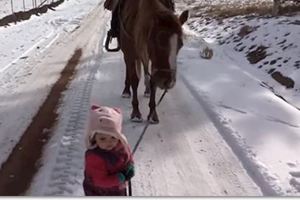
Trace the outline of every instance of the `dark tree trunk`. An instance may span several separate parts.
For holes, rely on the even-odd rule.
[[[279,14],[280,10],[280,0],[273,0],[273,15],[275,15],[275,16]]]

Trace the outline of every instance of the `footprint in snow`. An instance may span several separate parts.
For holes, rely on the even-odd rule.
[[[248,113],[244,111],[236,108],[234,108],[230,106],[225,105],[221,103],[220,102],[219,107],[223,107],[223,108],[235,111],[242,114],[246,114]]]
[[[300,181],[294,178],[290,179],[290,180],[289,184],[293,187],[299,192],[300,192]]]
[[[295,168],[297,165],[295,163],[289,162],[288,161],[287,165],[292,168]]]
[[[300,178],[300,171],[290,171],[289,174],[294,177],[296,178]]]

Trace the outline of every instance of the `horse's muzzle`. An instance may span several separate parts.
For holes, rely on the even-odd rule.
[[[152,75],[152,78],[155,84],[161,89],[170,89],[174,87],[176,82],[176,74],[172,72],[168,71],[158,71]]]

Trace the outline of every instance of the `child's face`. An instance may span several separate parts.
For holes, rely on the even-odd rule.
[[[95,138],[96,143],[99,148],[106,150],[111,150],[118,144],[119,140],[116,138],[112,136],[104,134],[98,133],[96,133]]]

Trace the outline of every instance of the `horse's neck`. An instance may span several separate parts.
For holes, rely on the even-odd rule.
[[[167,11],[168,13],[168,8],[165,7],[164,4],[161,3],[162,0],[136,0],[134,1],[138,2],[138,7],[137,14],[136,16],[138,25],[141,26],[142,24],[142,26],[150,28],[154,17],[157,16],[158,13],[161,12]]]
[[[135,53],[137,53],[137,57],[142,61],[144,65],[148,65],[146,64],[149,63],[149,57],[147,49],[147,42],[149,39],[150,33],[153,26],[153,18],[158,10],[158,7],[157,0],[135,0],[137,4],[138,9],[136,15],[135,26],[133,27],[134,31],[133,37],[134,37],[135,44],[135,48],[139,50]]]
[[[153,20],[158,13],[162,11],[166,11],[169,12],[167,8],[160,1],[162,0],[126,0],[126,5],[124,8],[124,21],[126,21],[126,27],[130,35],[131,33],[135,43],[136,49],[138,49],[137,56],[142,59],[144,63],[147,63],[149,58],[147,50],[147,42],[149,39],[149,35],[153,26],[154,21]]]
[[[141,14],[145,16],[149,16],[149,17],[153,16],[155,12],[164,11],[168,9],[164,6],[166,5],[161,2],[167,0],[138,0],[139,4],[139,11],[144,11]]]
[[[127,17],[133,15],[135,15],[136,11],[137,13],[138,8],[138,4],[139,0],[122,0],[120,1],[124,3],[123,4],[122,13],[123,17]]]
[[[146,19],[143,21],[150,21],[153,16],[155,16],[157,12],[169,10],[172,9],[165,6],[167,5],[166,2],[172,1],[170,0],[122,0],[126,2],[126,6],[123,8],[125,11],[125,15],[122,16],[125,18],[124,20],[131,18],[131,20],[133,20],[141,18]]]

